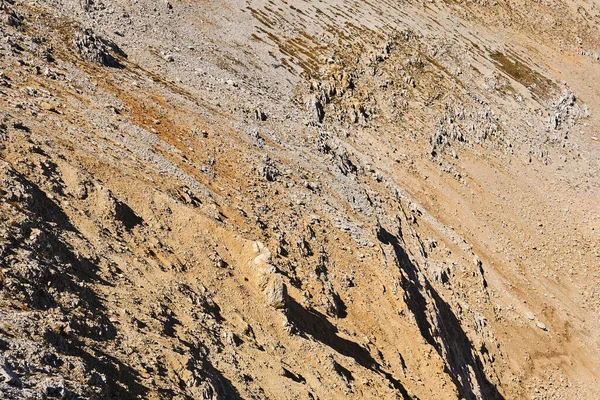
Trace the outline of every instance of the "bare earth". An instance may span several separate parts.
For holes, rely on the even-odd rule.
[[[600,389],[600,2],[551,0],[412,1],[186,0],[0,0],[0,399],[599,399]]]

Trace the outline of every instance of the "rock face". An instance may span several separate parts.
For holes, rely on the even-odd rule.
[[[283,280],[283,278],[279,275],[274,275],[270,280],[265,290],[265,294],[267,299],[267,303],[272,307],[276,309],[285,309],[288,299],[287,288]]]
[[[86,29],[77,34],[73,42],[79,54],[86,59],[103,66],[112,67],[120,67],[121,63],[109,52],[109,48],[123,56],[125,54],[114,44],[94,34],[91,29]]]
[[[252,261],[250,267],[252,276],[256,283],[258,289],[264,293],[268,305],[278,310],[284,309],[287,305],[288,297],[287,288],[282,277],[277,271],[273,263],[271,251],[261,242],[254,242],[252,246],[255,257]]]
[[[599,399],[600,393],[598,236],[600,185],[600,95],[593,83],[600,81],[598,5],[583,1],[363,2],[344,0],[268,2],[252,0],[186,2],[46,0],[20,1],[0,0],[0,359],[0,399],[543,399]]]
[[[317,123],[321,123],[325,116],[323,105],[320,99],[316,95],[312,95],[308,101],[307,106],[309,111],[312,115],[313,121]]]

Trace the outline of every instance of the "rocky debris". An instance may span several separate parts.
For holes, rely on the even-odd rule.
[[[277,177],[281,175],[281,174],[276,165],[274,161],[267,155],[264,155],[262,163],[258,170],[261,177],[269,182],[273,182],[276,181]]]
[[[218,268],[227,268],[229,265],[219,254],[215,253],[213,260]]]
[[[507,398],[532,397],[528,388],[533,378],[560,388],[553,393],[576,395],[572,386],[529,369],[549,347],[570,355],[558,331],[540,345],[521,334],[531,326],[505,305],[518,297],[544,302],[555,310],[548,324],[569,321],[552,289],[566,281],[539,244],[532,261],[528,246],[538,233],[528,225],[543,206],[535,192],[549,193],[553,209],[544,218],[555,219],[565,233],[577,225],[579,255],[562,251],[568,239],[544,227],[558,264],[565,260],[589,266],[589,202],[583,201],[563,219],[561,191],[580,201],[571,169],[551,171],[561,177],[559,187],[543,165],[525,169],[501,157],[514,149],[571,153],[545,142],[544,131],[557,137],[578,124],[578,99],[568,96],[556,101],[556,113],[541,97],[531,98],[526,90],[496,69],[483,49],[498,45],[484,28],[464,35],[473,6],[465,3],[424,8],[391,2],[356,2],[344,13],[328,0],[317,11],[297,1],[280,8],[249,2],[243,13],[233,7],[224,16],[209,7],[198,14],[189,4],[82,1],[85,15],[69,0],[59,7],[47,0],[4,4],[15,11],[5,19],[0,94],[6,112],[0,130],[0,186],[0,351],[20,385],[0,377],[0,392],[9,399],[58,397],[67,398],[407,398],[404,384],[418,397]],[[98,32],[113,32],[136,57],[134,69],[116,70],[93,67],[123,61],[111,43],[92,33],[79,32],[79,44],[61,43],[82,20]],[[594,159],[573,134],[573,149],[582,153],[577,175],[588,193],[595,193]],[[520,18],[536,15],[571,29],[560,31],[561,54],[568,53],[569,34],[583,27],[549,16],[554,4],[532,13],[511,13]],[[523,79],[524,64],[544,65],[543,55],[516,47],[510,54],[515,79]],[[588,344],[579,329],[594,333],[595,322],[582,318],[571,328],[569,345]],[[594,285],[586,286],[581,308],[594,306]],[[387,35],[409,18],[418,31]],[[593,358],[573,351],[572,363],[595,366]],[[568,364],[543,359],[549,370],[569,369]],[[485,259],[490,288],[480,261],[471,262],[474,249]],[[524,348],[536,355],[524,362],[513,356]],[[396,185],[409,184],[411,193],[400,196]],[[477,26],[495,26],[492,13]],[[282,335],[275,314],[293,336]],[[539,293],[543,278],[555,280]],[[523,23],[512,20],[508,26],[517,30]],[[582,137],[594,132],[581,124]],[[569,282],[579,289],[577,272]],[[273,255],[262,242],[276,245]],[[438,220],[426,211],[434,206]],[[345,319],[347,303],[353,317]]]
[[[258,121],[262,121],[262,122],[266,121],[268,117],[266,113],[262,110],[258,108],[254,110],[254,118]]]
[[[20,378],[14,373],[8,365],[6,359],[0,359],[0,376],[4,383],[15,386],[20,386],[21,382]]]
[[[87,12],[91,11],[94,4],[94,1],[92,0],[79,0],[79,4],[82,9]]]
[[[346,307],[337,292],[333,288],[331,282],[326,282],[324,289],[324,307],[327,314],[332,317],[337,318],[345,318],[347,314],[346,313]]]
[[[20,388],[8,398],[21,398],[39,395],[73,397],[91,395],[92,392],[69,380],[70,391],[65,388],[66,383],[55,385],[38,384],[46,375],[70,376],[65,372],[80,373],[83,362],[77,357],[68,356],[69,365],[61,354],[74,350],[72,339],[79,336],[104,340],[114,337],[114,328],[105,316],[97,312],[98,300],[85,282],[94,272],[94,267],[99,261],[75,254],[65,242],[62,229],[68,229],[68,224],[54,202],[40,188],[20,174],[9,164],[3,163],[0,173],[0,212],[13,220],[12,225],[0,227],[0,256],[3,260],[3,269],[0,275],[3,283],[0,289],[4,296],[9,296],[13,302],[21,303],[23,311],[3,309],[1,318],[3,323],[0,327],[0,343],[7,339],[13,344],[3,347],[4,355],[1,371],[6,384]],[[21,332],[27,332],[26,339],[14,340]],[[51,166],[50,162],[43,162],[42,166]]]
[[[565,88],[565,93],[550,104],[550,125],[553,130],[564,130],[568,131],[569,128],[573,126],[578,119],[590,117],[589,108],[587,105],[580,106],[577,102],[576,96],[567,88]]]
[[[2,19],[5,24],[14,28],[19,28],[22,24],[24,20],[24,17],[14,10],[11,6],[14,2],[7,0],[2,0],[0,3],[0,13],[2,13]]]
[[[98,36],[90,29],[86,29],[78,33],[73,40],[73,43],[79,54],[84,58],[103,66],[117,68],[121,68],[122,64],[116,57],[111,54],[111,50],[122,57],[126,57],[125,53],[114,43],[104,38]]]
[[[49,378],[51,379],[47,379],[42,383],[41,388],[42,393],[49,397],[56,397],[63,398],[74,397],[74,393],[65,388],[65,384],[64,380],[59,378],[57,379],[53,379]]]
[[[312,123],[322,123],[325,116],[325,113],[323,105],[320,99],[316,95],[312,95],[307,102],[307,108],[312,117]]]
[[[350,154],[346,148],[339,146],[335,151],[334,156],[334,160],[340,171],[344,175],[355,174],[358,172],[358,168],[353,161]]]
[[[435,157],[438,154],[446,153],[450,155],[454,158],[457,158],[456,150],[453,145],[459,145],[463,146],[472,143],[483,144],[487,141],[492,140],[497,144],[508,146],[506,139],[501,135],[502,127],[499,123],[499,118],[488,107],[475,105],[470,107],[460,104],[453,104],[445,103],[445,115],[439,120],[438,125],[434,128],[434,132],[430,138],[431,150],[431,155]]]
[[[202,202],[191,190],[191,189],[186,186],[185,186],[181,188],[180,188],[178,192],[180,199],[186,204],[192,205],[192,206],[196,207],[201,206]]]
[[[303,238],[305,237],[300,237],[297,241],[297,246],[300,253],[302,257],[309,257],[313,255],[313,253],[309,243]]]

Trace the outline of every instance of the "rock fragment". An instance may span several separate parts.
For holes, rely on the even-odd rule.
[[[265,290],[265,294],[267,299],[267,304],[272,307],[276,309],[282,309],[286,308],[288,295],[286,286],[281,275],[275,274],[271,279]]]
[[[539,328],[545,331],[547,330],[547,328],[544,323],[543,323],[540,321],[539,320],[536,324],[538,328]]]
[[[267,118],[267,114],[263,111],[260,109],[258,108],[254,110],[254,118],[259,121],[266,121],[268,117]]]
[[[110,53],[110,49],[122,56],[127,56],[118,47],[117,45],[105,39],[95,35],[91,29],[86,29],[78,34],[77,34],[73,42],[79,54],[84,58],[103,66],[118,68],[121,67],[121,63]]]
[[[308,109],[310,113],[311,112],[314,122],[319,123],[323,121],[325,115],[323,105],[316,95],[312,95],[307,104]]]

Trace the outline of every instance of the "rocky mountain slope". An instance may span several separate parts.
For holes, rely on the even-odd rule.
[[[0,397],[10,399],[371,399],[596,399],[600,397],[600,141],[600,7],[596,1],[402,1],[146,0],[0,0]]]

